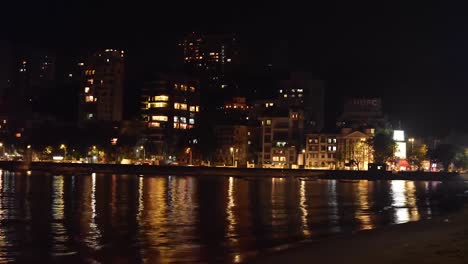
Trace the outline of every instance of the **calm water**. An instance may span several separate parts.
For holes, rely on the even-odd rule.
[[[0,177],[0,262],[18,261],[23,262],[117,263],[218,262],[239,262],[258,251],[284,244],[337,233],[376,228],[383,225],[415,221],[461,209],[463,205],[458,195],[460,184],[432,182],[392,181],[369,181],[345,182],[332,180],[308,181],[289,179],[270,178],[255,180],[227,177],[200,178],[196,177],[141,177],[133,175],[34,175],[16,174],[3,171]]]

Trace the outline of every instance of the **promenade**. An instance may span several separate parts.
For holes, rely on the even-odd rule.
[[[101,164],[77,163],[34,162],[27,164],[22,162],[10,161],[0,161],[0,169],[15,171],[25,171],[30,170],[36,172],[42,172],[58,174],[66,174],[70,173],[77,174],[99,173],[122,174],[135,174],[147,176],[164,176],[168,175],[179,176],[227,176],[253,178],[278,177],[291,177],[321,179],[365,180],[428,180],[443,181],[456,180],[460,181],[464,179],[458,173],[429,172],[402,172],[394,173],[387,171],[383,172],[363,171],[337,170],[286,169],[250,168],[215,167],[193,166],[166,166],[144,165]]]

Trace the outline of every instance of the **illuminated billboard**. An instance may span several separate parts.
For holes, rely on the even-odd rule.
[[[396,142],[397,147],[395,153],[395,157],[402,159],[405,159],[406,157],[406,142]]]
[[[394,130],[393,139],[398,142],[399,141],[405,142],[403,141],[405,141],[405,137],[404,132],[403,130]]]

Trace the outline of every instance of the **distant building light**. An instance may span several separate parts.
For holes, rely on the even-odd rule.
[[[56,161],[61,161],[65,158],[62,156],[53,156],[53,160]]]
[[[15,136],[17,138],[19,138],[23,135],[20,133],[16,133]]]
[[[84,90],[85,93],[88,93],[90,89],[89,87],[85,87]]]
[[[84,66],[84,64],[85,63],[82,62],[78,63],[78,66]]]
[[[231,62],[231,59],[229,58],[225,61],[230,62]]]
[[[73,74],[71,73],[67,76],[72,77],[73,77]]]
[[[110,61],[110,59],[105,60],[109,63]]]

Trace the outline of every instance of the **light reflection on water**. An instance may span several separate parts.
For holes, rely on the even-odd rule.
[[[383,225],[415,221],[462,208],[462,201],[456,199],[457,188],[448,183],[400,181],[346,181],[332,180],[306,181],[284,178],[245,179],[230,177],[147,177],[131,175],[59,175],[17,174],[0,171],[0,261],[39,262],[71,261],[80,262],[191,262],[243,262],[246,254],[288,243],[335,233],[377,228]]]

